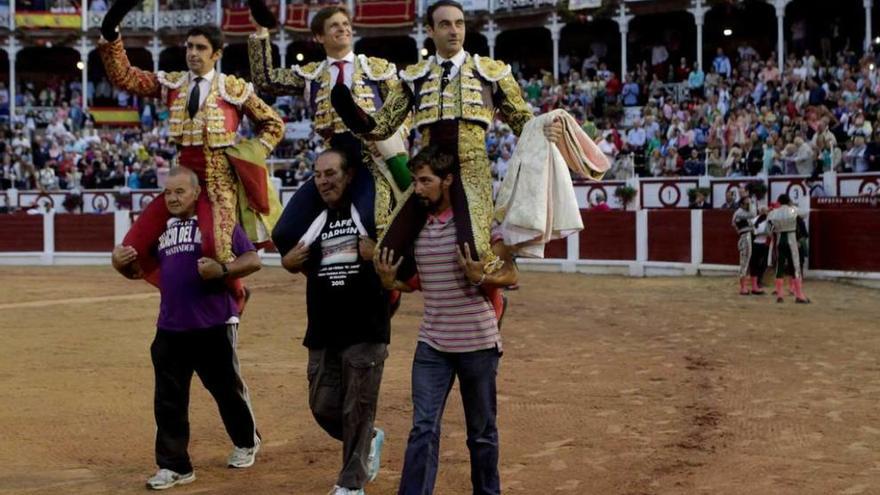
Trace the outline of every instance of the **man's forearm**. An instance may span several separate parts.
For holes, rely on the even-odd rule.
[[[496,96],[498,108],[505,121],[511,128],[514,134],[520,136],[526,123],[534,116],[522,96],[522,91],[515,79],[509,74],[499,81]]]
[[[251,79],[259,91],[276,96],[300,96],[305,86],[305,80],[289,68],[273,68],[272,63],[272,56],[271,43],[268,36],[255,35],[248,40]]]
[[[249,251],[241,255],[231,262],[226,263],[228,278],[242,278],[261,269],[261,261],[256,251]]]
[[[119,273],[123,276],[128,279],[133,280],[141,279],[143,276],[142,270],[137,262],[133,262],[125,265],[118,265],[115,263],[113,263],[113,268]]]
[[[505,265],[502,269],[490,274],[486,274],[484,279],[481,285],[492,287],[504,287],[516,284],[518,281],[518,271],[513,265],[513,261],[505,261]]]
[[[160,97],[161,89],[157,75],[131,66],[120,37],[113,41],[101,40],[98,45],[98,50],[110,83],[114,86],[125,90],[135,95],[147,97]]]
[[[246,101],[242,108],[245,114],[255,125],[258,140],[263,144],[267,151],[267,157],[284,137],[284,123],[278,115],[271,107],[255,94],[251,94]]]

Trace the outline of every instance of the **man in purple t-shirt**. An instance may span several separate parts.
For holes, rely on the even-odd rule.
[[[223,264],[202,255],[201,237],[195,212],[200,190],[197,176],[190,169],[179,167],[171,170],[165,185],[164,200],[172,217],[153,248],[159,261],[161,298],[156,335],[151,347],[155,376],[154,411],[157,425],[156,446],[157,473],[147,481],[147,488],[159,490],[194,481],[195,477],[187,450],[189,438],[188,410],[190,381],[195,371],[216,401],[224,424],[234,446],[228,460],[229,467],[244,468],[253,465],[260,443],[246,386],[241,375],[235,348],[239,318],[238,308],[223,279],[243,277],[260,269],[260,258],[240,226],[235,227],[233,238],[234,261]],[[128,278],[139,278],[138,254],[133,247],[120,245],[113,250],[112,259],[114,268]]]

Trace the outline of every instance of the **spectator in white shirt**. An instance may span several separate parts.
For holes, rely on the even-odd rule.
[[[724,53],[722,48],[718,48],[716,57],[713,61],[713,67],[716,73],[720,74],[727,78],[730,78],[732,73],[732,69],[730,61],[728,57]]]
[[[640,120],[637,119],[634,123],[633,127],[628,131],[626,138],[626,144],[631,151],[638,152],[642,151],[644,149],[647,139],[647,133]]]

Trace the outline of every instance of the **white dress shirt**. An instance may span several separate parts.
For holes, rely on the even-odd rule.
[[[342,60],[347,62],[344,66],[344,82],[346,86],[350,88],[352,84],[352,78],[354,70],[355,56],[354,52],[349,52],[347,55],[340,59],[333,58],[328,56],[326,61],[330,74],[330,82],[331,86],[335,84],[338,74],[339,69],[333,64],[336,62]]]
[[[464,50],[460,50],[459,52],[450,59],[446,59],[438,55],[435,55],[435,60],[437,64],[442,66],[442,63],[447,60],[451,60],[453,62],[453,66],[450,71],[449,78],[450,80],[454,78],[458,73],[461,67],[466,60],[467,54]]]
[[[188,94],[187,101],[188,102],[189,97],[192,93],[193,87],[192,83],[196,77],[202,77],[202,79],[199,83],[199,108],[202,107],[210,91],[213,79],[217,72],[213,69],[203,76],[199,76],[190,71],[189,76],[189,83],[187,87]]]

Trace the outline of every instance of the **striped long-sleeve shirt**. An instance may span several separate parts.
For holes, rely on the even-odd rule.
[[[501,340],[493,307],[480,289],[470,283],[459,265],[456,250],[457,243],[454,219],[451,208],[435,216],[430,216],[415,243],[415,258],[424,299],[424,315],[419,334],[419,340],[442,352],[468,352],[497,347],[501,350]]]

